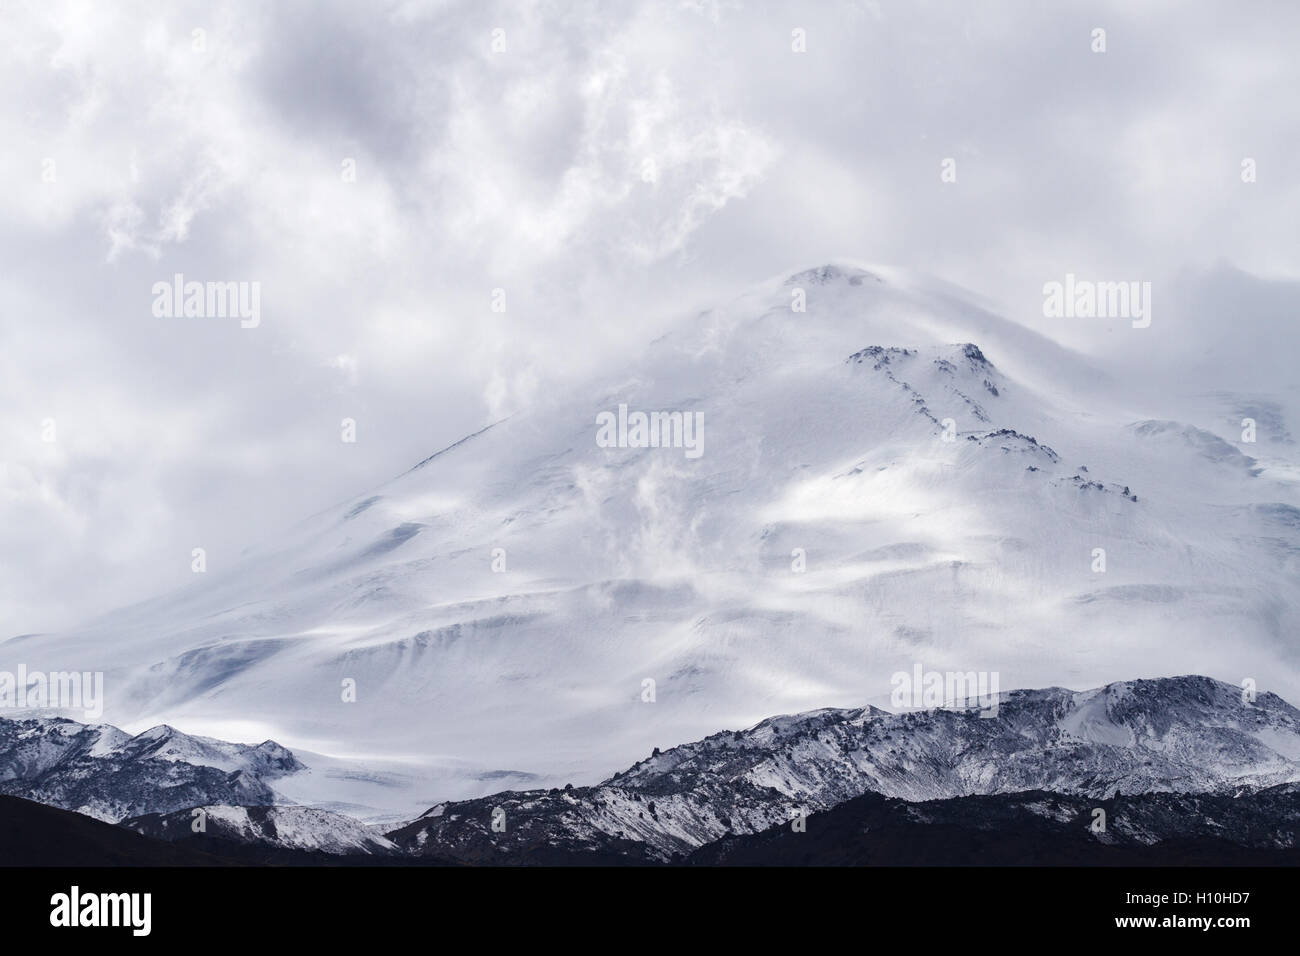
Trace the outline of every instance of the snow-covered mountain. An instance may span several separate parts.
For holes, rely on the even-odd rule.
[[[197,733],[282,740],[295,750],[416,768],[421,798],[484,794],[532,773],[544,784],[593,783],[646,752],[770,715],[887,700],[892,673],[913,669],[998,672],[1002,686],[1094,686],[1134,676],[1196,672],[1300,696],[1294,636],[1300,623],[1300,479],[1287,402],[1262,381],[1258,395],[1214,396],[1212,381],[1171,384],[1120,378],[1019,324],[994,316],[947,287],[898,271],[831,265],[780,279],[685,321],[600,381],[558,392],[437,452],[390,482],[303,522],[233,567],[211,566],[189,587],[58,635],[25,635],[0,643],[0,667],[106,672],[105,720],[140,728],[164,721]],[[701,454],[680,447],[601,447],[596,417],[628,411],[699,413]],[[394,809],[411,804],[413,788],[371,786],[362,794],[301,793],[293,799]],[[1239,443],[1241,407],[1268,408],[1254,444]]]
[[[888,714],[877,709],[827,710],[769,719],[746,731],[724,732],[656,754],[595,787],[505,793],[478,800],[440,804],[389,837],[409,851],[476,862],[546,858],[546,854],[585,852],[665,860],[734,834],[756,833],[869,793],[915,801],[1040,790],[1103,801],[1124,794],[1220,792],[1300,782],[1300,711],[1271,693],[1247,703],[1240,689],[1200,676],[1116,683],[1081,693],[1056,688],[1003,693],[995,718],[973,709]]]
[[[269,783],[305,769],[292,753],[271,740],[252,746],[187,735],[163,724],[134,736],[109,725],[87,725],[60,718],[32,718],[16,720],[0,719],[0,791],[111,822],[142,813],[170,811],[207,803],[268,804],[284,800]]]

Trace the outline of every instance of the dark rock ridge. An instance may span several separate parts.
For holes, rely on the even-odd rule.
[[[10,796],[0,796],[0,867],[214,866],[223,864],[223,860],[196,850],[153,839],[77,813]]]
[[[780,866],[819,865],[881,866],[1300,865],[1300,794],[1292,784],[1256,791],[1219,795],[1157,793],[1116,797],[1102,801],[1041,791],[970,797],[913,803],[868,793],[806,818],[799,832],[789,823],[756,834],[726,836],[693,852],[686,861],[691,865]],[[1105,812],[1105,830],[1093,831],[1098,809]]]

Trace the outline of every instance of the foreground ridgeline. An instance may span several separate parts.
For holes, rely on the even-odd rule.
[[[783,716],[659,752],[594,787],[502,792],[485,798],[439,804],[386,834],[338,812],[286,804],[267,783],[296,772],[297,757],[270,741],[251,748],[158,728],[137,737],[62,720],[0,721],[5,792],[78,810],[89,805],[146,841],[133,847],[143,860],[165,862],[168,855],[151,847],[174,846],[191,854],[184,862],[316,862],[517,864],[744,863],[909,865],[931,863],[1283,862],[1300,837],[1300,747],[1300,712],[1272,693],[1251,699],[1236,687],[1199,676],[1120,682],[1083,693],[1061,689],[1003,692],[996,708],[936,709],[893,714],[871,707]],[[10,827],[10,863],[28,853]],[[252,788],[252,799],[227,799],[235,785]],[[37,815],[42,827],[58,829],[73,823]],[[0,806],[0,818],[14,814],[18,801]],[[186,782],[173,789],[158,784],[168,777]]]

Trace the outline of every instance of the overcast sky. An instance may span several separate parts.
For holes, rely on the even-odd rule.
[[[572,3],[333,2],[111,4],[40,1],[0,6],[0,595],[0,635],[52,630],[187,581],[192,546],[222,563],[296,519],[364,490],[540,393],[630,354],[669,322],[771,276],[838,258],[906,266],[964,285],[1009,316],[1079,348],[1115,351],[1114,328],[1043,319],[1041,285],[1066,273],[1148,281],[1193,303],[1207,286],[1260,289],[1271,321],[1294,322],[1300,153],[1300,5],[1289,3],[666,2]],[[152,285],[173,276],[261,283],[261,325],[243,330],[236,319],[171,320],[154,316]],[[1215,322],[1187,320],[1174,336],[1190,351],[1214,349]],[[343,417],[358,420],[357,444],[338,440]],[[943,159],[956,159],[957,182],[941,182]],[[1257,182],[1240,180],[1245,157],[1256,160]],[[506,312],[492,311],[493,289],[505,289]],[[1092,52],[1096,27],[1106,29],[1106,52]]]

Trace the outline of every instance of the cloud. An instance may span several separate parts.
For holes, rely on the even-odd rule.
[[[951,4],[531,3],[177,3],[157,11],[68,2],[22,4],[8,14],[0,84],[19,92],[0,107],[0,250],[7,263],[0,320],[0,619],[8,630],[48,629],[186,580],[189,548],[203,542],[218,562],[288,521],[383,480],[426,454],[649,341],[665,323],[770,275],[833,258],[891,262],[932,272],[982,293],[1015,319],[1071,345],[1097,350],[1123,348],[1122,331],[1041,318],[1041,284],[1071,271],[1161,284],[1223,261],[1283,283],[1298,277],[1294,233],[1300,194],[1287,164],[1300,146],[1300,121],[1276,101],[1298,78],[1290,46],[1300,11],[1278,4],[1265,15],[1224,18],[1212,4]],[[156,320],[149,314],[151,284],[179,272],[195,279],[260,281],[264,320],[256,331],[208,320]],[[45,417],[59,420],[57,446],[35,438]],[[341,418],[358,419],[358,443],[338,442]],[[1107,53],[1089,51],[1090,30],[1108,29]],[[1258,160],[1258,182],[1241,183],[1240,160]],[[940,182],[940,162],[956,159],[958,182]],[[791,50],[792,29],[806,31],[807,53]],[[492,311],[493,289],[506,290],[507,311]]]

